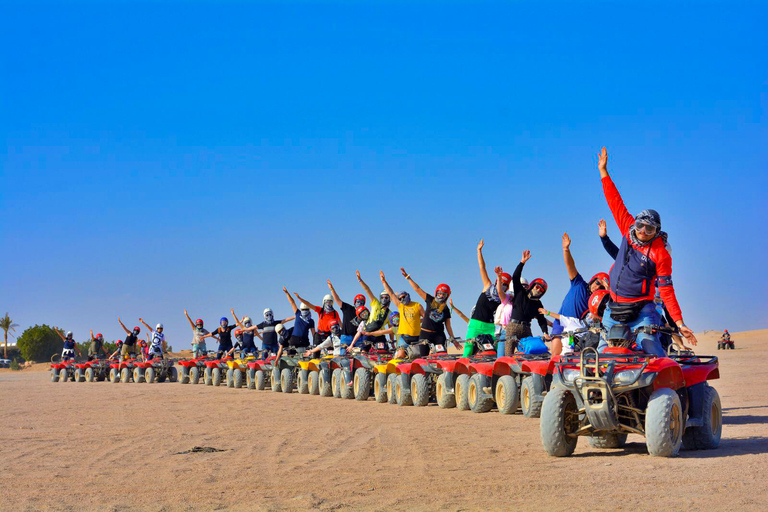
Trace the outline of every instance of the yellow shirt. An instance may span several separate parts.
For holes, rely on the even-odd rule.
[[[420,304],[416,302],[412,302],[407,305],[400,303],[398,308],[400,315],[400,322],[398,331],[398,335],[420,336],[421,327]]]

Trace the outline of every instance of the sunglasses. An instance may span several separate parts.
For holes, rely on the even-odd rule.
[[[657,228],[655,226],[645,223],[641,222],[637,222],[636,221],[635,226],[636,231],[644,231],[646,234],[651,235],[655,234],[657,232]]]

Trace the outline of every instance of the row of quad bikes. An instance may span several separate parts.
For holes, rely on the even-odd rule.
[[[639,333],[672,332],[660,327],[646,326],[633,331],[619,324],[606,334],[610,347],[600,353],[590,348],[564,356],[516,354],[498,359],[493,345],[471,340],[477,348],[473,357],[449,354],[442,345],[429,346],[425,341],[413,347],[408,359],[393,359],[385,343],[378,344],[371,353],[321,357],[312,359],[299,356],[254,356],[240,359],[204,357],[179,361],[178,382],[229,387],[315,395],[366,401],[373,395],[376,402],[412,406],[427,406],[435,402],[439,407],[484,413],[495,410],[503,414],[521,413],[528,418],[540,418],[541,439],[546,452],[553,456],[569,456],[575,451],[579,437],[586,436],[594,448],[618,448],[624,445],[628,434],[644,435],[650,455],[670,457],[676,455],[682,446],[688,449],[710,449],[719,446],[722,424],[722,411],[718,393],[707,381],[719,378],[718,359],[713,356],[698,356],[690,352],[669,353],[667,357],[652,356],[628,349]]]
[[[178,369],[173,365],[178,361],[170,359],[158,359],[146,361],[141,361],[137,359],[126,359],[121,361],[114,359],[96,359],[84,362],[62,361],[51,363],[51,382],[83,382],[106,381],[114,383],[144,382],[149,383],[170,381],[175,383],[178,379]]]

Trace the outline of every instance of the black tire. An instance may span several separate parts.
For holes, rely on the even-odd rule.
[[[701,427],[689,427],[685,432],[683,436],[683,445],[686,450],[698,450],[713,449],[719,447],[722,430],[722,409],[718,392],[712,387],[706,384],[703,408],[703,423]]]
[[[540,418],[544,397],[541,392],[537,388],[536,383],[532,377],[528,376],[523,379],[520,391],[520,405],[523,413],[526,418]]]
[[[355,399],[354,391],[353,382],[351,384],[347,381],[346,372],[341,370],[340,377],[339,385],[340,391],[340,397],[343,399]]]
[[[422,374],[416,374],[411,376],[410,389],[412,400],[414,406],[423,407],[428,405],[430,400],[429,381],[426,375]]]
[[[436,385],[436,398],[440,408],[452,408],[456,407],[456,398],[454,393],[448,392],[449,382],[452,374],[444,373],[438,377]]]
[[[291,368],[285,368],[281,371],[280,378],[280,386],[283,393],[289,394],[293,392],[294,384],[294,377],[293,372]]]
[[[627,433],[607,433],[598,435],[588,436],[588,442],[592,448],[601,449],[611,449],[620,448],[625,445],[627,437]]]
[[[366,401],[370,398],[371,384],[371,374],[369,370],[363,367],[356,369],[354,376],[353,389],[354,399],[361,401]]]
[[[246,384],[247,388],[251,390],[255,390],[256,388],[256,370],[250,367],[247,371],[247,375]]]
[[[470,408],[468,399],[469,375],[467,374],[461,374],[456,379],[454,390],[454,394],[457,410],[469,410]]]
[[[179,379],[178,370],[175,366],[172,366],[168,368],[167,373],[167,378],[169,382],[178,382]]]
[[[234,371],[232,368],[228,368],[226,372],[226,386],[230,388],[234,387]]]
[[[514,377],[510,375],[502,375],[497,381],[495,388],[495,401],[500,414],[512,414],[516,413],[519,405],[520,392],[516,381]]]
[[[376,373],[374,380],[374,395],[376,403],[385,403],[388,401],[387,386],[387,374],[381,373]]]
[[[717,345],[717,350],[721,350],[722,348],[722,343],[718,342]]]
[[[93,368],[87,368],[85,372],[85,380],[88,382],[94,382],[95,378],[95,372]]]
[[[115,383],[119,383],[120,381],[120,375],[117,369],[111,367],[109,377],[110,378],[110,382]]]
[[[234,388],[239,389],[243,388],[243,382],[244,372],[238,369],[237,370],[233,370],[233,382]]]
[[[567,435],[578,430],[578,407],[575,399],[571,392],[564,388],[557,388],[552,390],[546,395],[541,410],[540,433],[543,446],[548,455],[556,457],[563,457],[572,455],[578,443],[578,438]]]
[[[214,385],[213,384],[213,369],[208,367],[206,367],[204,373],[204,381],[205,385],[210,386]]]
[[[199,367],[195,366],[190,368],[189,373],[189,380],[190,384],[198,384],[200,380],[200,372]]]
[[[61,368],[59,372],[58,381],[61,382],[66,382],[68,381],[70,377],[69,372],[67,368]]]
[[[51,382],[58,382],[59,378],[59,370],[54,368],[51,368],[50,373],[51,371]]]
[[[137,367],[133,369],[133,380],[135,383],[139,383],[143,382],[143,376],[140,371],[140,368]]]
[[[190,369],[187,367],[182,366],[181,375],[181,377],[179,381],[181,384],[186,384],[190,383]]]
[[[339,367],[333,370],[331,377],[331,385],[333,393],[333,398],[341,398],[341,391],[340,384],[343,379],[342,375],[342,371]]]
[[[388,374],[387,379],[387,387],[386,387],[388,398],[388,404],[397,404],[396,383],[398,374],[391,373],[393,374]]]
[[[156,380],[156,373],[154,368],[150,367],[146,368],[143,374],[143,381],[144,381],[150,384],[154,383]]]
[[[82,370],[83,369],[77,368],[75,371],[75,376],[74,378],[75,382],[84,382],[85,380]]]
[[[684,427],[684,420],[681,403],[676,392],[668,388],[661,388],[654,391],[649,398],[646,410],[645,427],[647,449],[651,455],[662,457],[673,457],[679,452],[682,442]]]
[[[485,413],[490,411],[494,406],[493,396],[483,390],[484,387],[488,387],[491,385],[490,380],[487,376],[476,372],[469,380],[468,393],[468,402],[471,410],[476,413]]]
[[[262,390],[266,389],[267,379],[267,373],[263,370],[256,370],[254,374],[255,376],[255,390]]]
[[[298,394],[309,394],[309,370],[300,369],[297,376],[298,382]]]
[[[318,378],[319,390],[320,396],[327,397],[332,397],[333,393],[332,378],[330,378],[330,371],[327,369],[321,369],[318,373]]]
[[[395,381],[395,394],[397,397],[397,403],[401,406],[412,406],[413,403],[410,386],[410,380],[411,380],[407,374],[400,374]]]
[[[212,385],[216,387],[220,386],[222,382],[223,377],[221,368],[213,368],[212,373]]]
[[[122,383],[126,383],[130,382],[131,378],[131,373],[129,369],[124,367],[121,371],[121,381]]]
[[[280,370],[277,366],[273,366],[271,373],[271,381],[270,379],[271,387],[272,392],[281,392],[280,374]]]
[[[308,379],[308,391],[310,395],[320,395],[319,376],[319,372],[316,370],[309,372]]]

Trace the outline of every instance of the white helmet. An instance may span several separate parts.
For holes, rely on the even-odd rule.
[[[308,305],[307,304],[302,302],[299,308],[301,310],[308,310],[310,309]]]
[[[264,308],[263,315],[267,315],[267,313],[272,313],[274,312],[270,309],[272,308],[266,308],[265,310]]]
[[[73,332],[71,331],[67,331],[66,333],[66,337],[71,337],[73,336]]]
[[[523,287],[527,289],[529,285],[529,283],[526,278],[521,277],[520,279],[520,283]]]
[[[323,298],[323,302],[329,301],[333,302],[333,298],[330,294],[326,294]]]
[[[244,316],[242,319],[243,324],[249,323],[251,322],[251,318],[247,316]]]
[[[387,290],[383,290],[380,294],[379,296],[381,297],[382,296],[389,296],[389,292]]]
[[[161,329],[163,329],[163,325],[162,323],[158,323],[156,326],[156,330]]]
[[[275,325],[275,331],[278,335],[282,333],[285,329],[284,325],[282,323]]]

